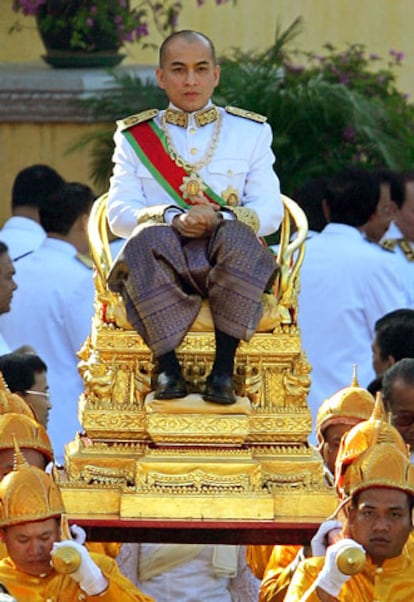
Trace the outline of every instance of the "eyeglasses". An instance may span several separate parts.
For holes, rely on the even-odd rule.
[[[392,415],[391,420],[393,425],[397,427],[400,426],[402,427],[406,427],[411,426],[414,422],[414,414],[407,414],[401,415],[395,414],[397,415]]]
[[[45,392],[41,392],[32,390],[26,390],[25,393],[34,395],[41,396],[47,399],[50,399],[50,393],[49,391]]]

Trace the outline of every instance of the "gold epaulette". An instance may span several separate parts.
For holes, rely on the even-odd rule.
[[[232,106],[226,106],[225,111],[230,114],[255,121],[259,123],[264,123],[267,121],[267,117],[263,115],[247,110]]]
[[[122,131],[140,123],[147,121],[154,118],[159,113],[159,109],[149,109],[130,116],[116,122],[119,129]]]
[[[410,262],[414,262],[414,251],[410,243],[406,239],[402,238],[396,239],[387,239],[382,242],[381,246],[385,249],[392,251],[398,246],[406,258]]]
[[[380,243],[380,246],[384,249],[390,251],[394,251],[397,241],[397,239],[386,239]]]
[[[405,239],[401,239],[399,240],[398,241],[398,245],[408,261],[410,262],[414,262],[414,254],[413,247],[412,249],[410,242]]]

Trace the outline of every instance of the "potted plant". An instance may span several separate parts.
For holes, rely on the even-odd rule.
[[[168,33],[173,30],[182,7],[181,3],[168,0],[157,2],[149,0],[141,1],[132,9],[130,0],[13,0],[13,10],[26,16],[35,17],[38,30],[46,49],[47,53],[43,58],[48,63],[58,67],[113,66],[119,63],[125,55],[119,54],[119,49],[127,42],[141,42],[148,34],[148,19],[151,18],[157,29],[164,33]],[[16,22],[10,30],[18,30],[22,28],[20,23]]]

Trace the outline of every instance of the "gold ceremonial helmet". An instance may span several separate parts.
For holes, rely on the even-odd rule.
[[[336,462],[335,483],[338,493],[342,497],[348,497],[367,487],[378,486],[390,487],[408,491],[414,495],[414,474],[407,470],[410,466],[408,448],[398,431],[387,421],[381,395],[377,394],[374,409],[369,419],[354,426],[342,439]]]
[[[15,464],[13,471],[7,474],[0,483],[0,527],[30,522],[34,522],[61,516],[65,511],[60,491],[50,475],[34,466],[29,466],[16,443]]]
[[[365,389],[360,387],[357,379],[356,366],[354,366],[354,372],[352,382],[350,386],[340,389],[330,397],[323,401],[317,413],[316,426],[316,433],[319,444],[322,444],[324,439],[324,432],[330,425],[340,423],[344,424],[349,424],[350,428],[361,421],[366,421],[372,414],[375,402],[374,397]]]
[[[9,449],[13,449],[16,441],[20,449],[25,448],[33,449],[38,451],[46,457],[48,462],[53,460],[54,454],[51,442],[45,429],[42,425],[32,418],[28,416],[14,413],[8,413],[0,416],[0,450]]]
[[[10,392],[3,375],[0,370],[0,414],[4,414],[12,412],[18,414],[24,415],[29,417],[35,420],[35,415],[27,403],[18,395]]]

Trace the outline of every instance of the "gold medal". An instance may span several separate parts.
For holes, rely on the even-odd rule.
[[[179,188],[182,193],[183,199],[185,200],[189,199],[191,201],[204,196],[203,193],[206,189],[205,185],[201,179],[196,173],[193,172],[189,175],[184,177],[183,182]]]
[[[227,205],[232,206],[237,206],[239,203],[239,198],[238,191],[234,188],[232,186],[228,186],[221,194],[222,198],[226,201]]]

